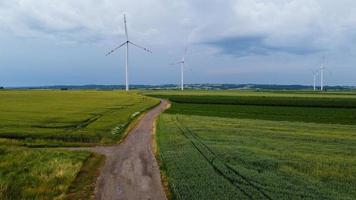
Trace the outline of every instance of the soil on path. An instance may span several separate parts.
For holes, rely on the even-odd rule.
[[[85,149],[94,152],[102,154],[106,156],[106,161],[97,180],[95,192],[95,199],[100,200],[167,200],[162,184],[159,167],[153,152],[153,145],[154,123],[157,116],[166,109],[169,105],[168,101],[162,100],[160,104],[146,113],[135,127],[128,134],[124,141],[118,145],[107,147],[80,148],[81,150]]]

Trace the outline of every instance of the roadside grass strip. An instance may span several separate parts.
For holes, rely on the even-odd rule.
[[[72,152],[63,150],[47,149],[32,149],[20,147],[8,147],[0,146],[0,199],[7,200],[42,199],[40,200],[53,199],[63,199],[66,192],[80,170],[83,164],[89,157],[92,154],[88,152]]]

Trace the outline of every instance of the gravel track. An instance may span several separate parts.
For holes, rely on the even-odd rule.
[[[153,151],[153,147],[154,125],[156,117],[169,106],[169,102],[162,99],[160,104],[146,113],[134,128],[129,133],[122,143],[114,146],[101,146],[89,148],[67,148],[70,150],[86,150],[102,154],[106,156],[106,162],[102,168],[96,184],[95,195],[96,200],[167,200],[161,180],[159,167]]]

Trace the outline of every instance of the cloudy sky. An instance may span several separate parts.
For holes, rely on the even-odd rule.
[[[149,48],[154,52],[150,54],[134,47],[130,47],[130,82],[136,84],[152,84],[179,83],[179,67],[168,64],[181,59],[185,46],[188,47],[186,78],[187,83],[254,83],[277,84],[312,84],[312,71],[318,69],[325,55],[326,81],[328,85],[356,85],[356,1],[351,0],[183,0],[1,0],[0,5],[0,86],[28,86],[70,84],[124,84],[124,48],[105,58],[105,53],[124,42],[123,13],[127,16],[130,41]]]

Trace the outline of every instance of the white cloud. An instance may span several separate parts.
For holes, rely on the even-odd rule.
[[[183,45],[188,42],[195,43],[211,41],[216,41],[222,38],[230,37],[263,36],[267,45],[279,47],[301,47],[329,49],[348,44],[348,40],[356,38],[356,2],[352,0],[343,0],[339,1],[329,0],[229,0],[222,1],[214,0],[145,0],[141,1],[125,0],[74,0],[7,0],[0,3],[0,21],[2,25],[0,29],[1,33],[9,33],[23,37],[47,37],[78,42],[95,41],[106,39],[118,41],[123,35],[122,13],[126,12],[128,16],[129,33],[132,38],[152,44],[167,46]]]

